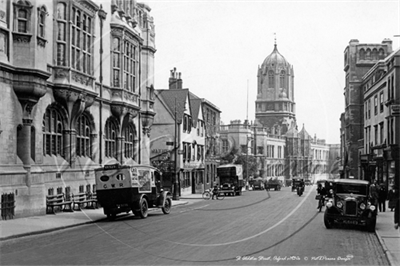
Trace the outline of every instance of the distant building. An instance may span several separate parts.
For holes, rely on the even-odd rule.
[[[256,119],[253,124],[248,121],[233,120],[227,125],[222,125],[220,134],[222,155],[226,154],[235,148],[242,154],[256,157],[258,170],[254,177],[261,177],[265,180],[278,178],[288,184],[293,177],[311,180],[322,178],[330,178],[337,177],[337,173],[339,152],[339,145],[331,145],[322,140],[310,136],[303,125],[302,129],[298,131],[295,111],[294,90],[294,75],[293,66],[279,53],[275,43],[273,51],[263,62],[258,71],[258,78],[256,106]]]

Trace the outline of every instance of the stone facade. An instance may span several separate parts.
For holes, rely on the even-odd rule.
[[[46,204],[45,196],[49,193],[75,193],[95,190],[94,169],[108,162],[133,163],[149,163],[149,144],[150,130],[154,116],[154,90],[153,86],[155,42],[154,22],[148,6],[134,1],[74,1],[66,0],[54,1],[39,0],[35,1],[1,1],[0,6],[0,87],[2,91],[0,102],[0,193],[13,193],[15,197],[15,217],[45,214]]]

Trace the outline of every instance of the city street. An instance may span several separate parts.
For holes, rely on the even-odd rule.
[[[223,200],[199,200],[192,204],[173,207],[170,215],[165,215],[159,210],[151,212],[147,219],[140,219],[131,214],[118,216],[115,222],[105,221],[40,235],[14,239],[1,242],[1,265],[171,265],[388,265],[388,262],[375,234],[354,228],[340,228],[326,229],[323,223],[323,212],[318,213],[315,198],[315,187],[307,186],[304,195],[300,197],[287,186],[280,191],[247,191],[241,196],[227,197]]]

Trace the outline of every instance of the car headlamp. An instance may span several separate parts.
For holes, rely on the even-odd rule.
[[[366,206],[365,203],[361,203],[360,205],[360,209],[363,210],[365,210]]]
[[[370,208],[371,211],[373,211],[377,208],[373,205],[371,205]]]
[[[333,189],[330,189],[329,192],[331,194],[333,194]]]
[[[328,208],[331,208],[333,205],[332,201],[328,201],[326,204],[327,209]]]
[[[340,201],[338,202],[336,203],[338,204],[336,204],[338,208],[342,208],[343,207],[343,203]]]

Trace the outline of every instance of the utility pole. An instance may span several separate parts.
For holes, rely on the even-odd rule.
[[[178,189],[179,176],[177,172],[178,154],[178,150],[177,140],[178,142],[177,135],[177,119],[176,100],[176,96],[175,96],[174,115],[174,155],[175,159],[174,166],[174,175],[173,194],[173,200],[179,200],[179,196]]]

